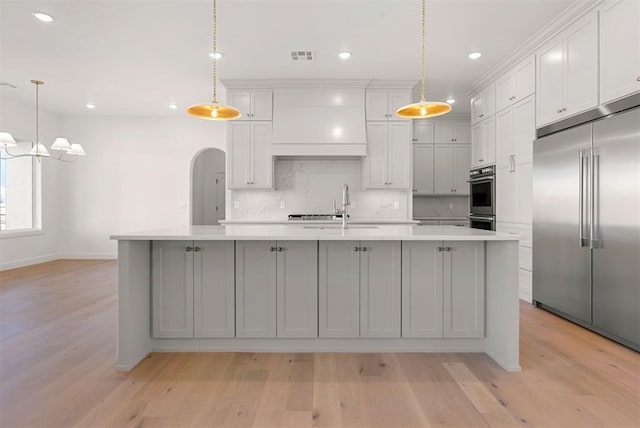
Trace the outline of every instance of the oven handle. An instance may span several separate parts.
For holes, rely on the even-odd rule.
[[[494,180],[495,178],[496,177],[492,175],[492,176],[485,177],[473,179],[468,180],[467,183],[476,183],[485,181],[489,182]]]

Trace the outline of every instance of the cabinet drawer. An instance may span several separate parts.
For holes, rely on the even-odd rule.
[[[499,232],[517,234],[523,236],[519,244],[521,247],[525,247],[532,248],[532,226],[527,224],[510,223],[502,222],[498,222],[496,226],[496,231]]]
[[[519,265],[520,269],[524,269],[527,270],[532,271],[532,248],[523,246],[519,246]]]
[[[532,272],[524,269],[519,269],[519,295],[520,299],[524,300],[530,303],[532,302]]]

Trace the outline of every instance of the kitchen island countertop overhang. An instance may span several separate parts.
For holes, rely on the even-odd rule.
[[[151,352],[227,351],[244,352],[485,352],[506,371],[519,371],[518,235],[452,226],[370,225],[354,225],[346,231],[335,225],[295,225],[185,226],[152,231],[112,235],[111,239],[118,240],[118,344],[116,370],[129,371]],[[302,266],[313,261],[315,274],[303,269],[297,273],[313,279],[315,290],[309,293],[315,300],[306,307],[317,311],[306,319],[315,320],[315,334],[307,337],[287,337],[287,330],[267,337],[242,336],[246,333],[240,324],[238,298],[246,294],[245,274],[253,275],[253,292],[262,293],[263,286],[274,290],[252,302],[274,299],[268,311],[279,311],[283,304],[280,285],[264,276],[264,272],[281,272],[282,266]],[[360,285],[355,287],[355,308],[362,307],[352,318],[360,321],[360,333],[349,337],[322,336],[322,329],[334,315],[326,313],[327,272],[332,271],[334,284],[349,284],[341,279],[341,268],[327,268],[327,260],[333,264],[347,259],[360,260]],[[191,313],[187,323],[192,335],[164,336],[155,334],[159,287],[167,287],[169,299],[162,302],[165,308],[173,306],[172,298],[180,299],[182,322],[185,302],[190,310],[200,310],[200,319]],[[229,298],[215,309],[203,309],[202,290],[198,290],[194,275],[201,275],[203,267],[219,281],[226,277]],[[387,306],[391,312],[380,315],[394,321],[396,335],[375,337],[371,322],[380,308],[370,309],[368,314],[361,311],[370,296],[384,302],[386,292],[395,303]],[[172,247],[180,268],[169,270],[172,281],[190,281],[190,291],[174,293],[173,285],[155,283],[163,249]],[[231,334],[223,337],[201,337],[194,333],[202,319],[226,307]],[[456,335],[456,321],[469,322],[468,316],[461,312],[452,320],[451,309],[454,300],[461,303],[464,310],[477,308],[479,329],[470,335]],[[452,284],[457,276],[477,275],[479,286],[461,294]],[[420,323],[435,321],[440,332],[436,337],[422,324],[405,335],[406,324],[417,312]],[[239,259],[247,248],[259,257],[258,265]],[[273,261],[293,257],[299,258],[267,269],[264,256]],[[441,303],[422,308],[424,297],[430,295]],[[393,271],[395,280],[375,279],[387,275],[387,271]],[[327,248],[343,253],[327,259]],[[192,273],[184,274],[184,260],[188,260]],[[300,318],[304,310],[294,307],[292,314]],[[434,259],[439,261],[436,268],[439,276],[432,276]],[[251,270],[260,265],[267,270],[251,274]],[[345,278],[354,273],[353,268],[345,268]],[[435,277],[445,285],[432,286]],[[427,288],[428,294],[412,296],[411,292],[423,293]],[[288,279],[287,289],[296,283]],[[392,264],[381,270],[380,263]],[[425,316],[435,310],[436,316]],[[259,251],[272,251],[265,256]],[[311,248],[310,257],[304,248]]]

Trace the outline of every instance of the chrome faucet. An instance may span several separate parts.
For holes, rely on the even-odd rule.
[[[342,228],[347,230],[348,226],[348,208],[351,204],[350,201],[348,184],[344,184],[343,188],[342,197],[342,207],[339,209],[336,208],[336,203],[334,198],[333,202],[333,206],[335,214],[342,214]]]

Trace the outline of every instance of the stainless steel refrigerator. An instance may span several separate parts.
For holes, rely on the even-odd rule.
[[[636,107],[557,132],[547,128],[548,135],[540,137],[534,142],[533,179],[533,299],[535,304],[636,350],[640,351],[640,107]]]

